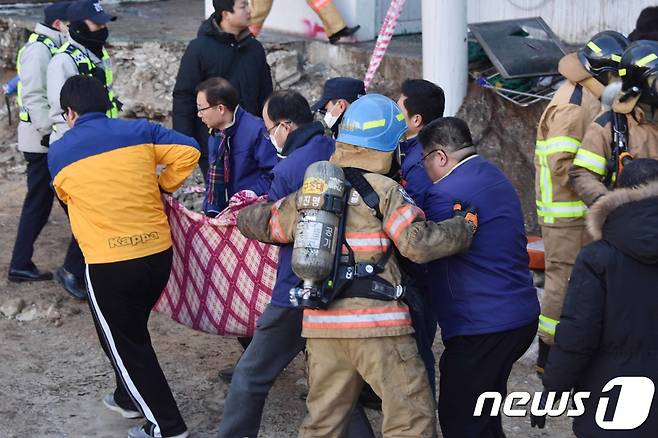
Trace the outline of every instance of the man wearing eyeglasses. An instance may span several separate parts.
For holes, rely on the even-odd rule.
[[[505,397],[508,379],[513,365],[529,347],[536,333],[539,304],[528,266],[527,244],[520,201],[511,183],[499,169],[476,153],[468,126],[459,118],[447,117],[438,119],[423,127],[418,136],[424,152],[421,160],[433,184],[427,193],[424,208],[427,219],[438,222],[453,216],[453,200],[458,199],[467,204],[478,206],[478,231],[468,252],[430,262],[428,272],[434,311],[440,327],[445,349],[440,359],[439,419],[444,437],[504,437],[500,416],[472,416],[479,395],[487,391],[497,391]]]
[[[227,80],[215,76],[197,85],[197,113],[202,122],[209,128],[211,135],[208,142],[209,154],[206,195],[203,208],[207,216],[214,217],[226,207],[229,199],[237,192],[243,190],[252,190],[257,196],[267,193],[271,180],[270,171],[278,162],[275,149],[268,139],[263,120],[247,112],[238,104],[239,100],[237,91]]]
[[[195,87],[205,80],[212,77],[222,77],[229,81],[237,91],[241,108],[254,115],[260,115],[265,101],[273,90],[270,68],[267,63],[265,50],[259,41],[250,33],[251,9],[248,0],[213,0],[214,13],[201,24],[196,38],[190,42],[181,60],[173,92],[173,129],[195,138],[201,146],[202,156],[199,164],[205,179],[207,175],[208,163],[208,130],[197,116]]]

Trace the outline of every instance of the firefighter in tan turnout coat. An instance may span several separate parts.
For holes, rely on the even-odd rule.
[[[620,62],[619,73],[622,80],[622,91],[613,104],[612,109],[601,114],[590,124],[570,170],[570,176],[574,189],[587,205],[591,205],[613,187],[623,167],[623,162],[630,158],[647,158],[658,159],[658,125],[648,117],[655,114],[658,105],[658,41],[639,40],[634,42],[626,49]],[[615,151],[617,142],[613,140],[613,129],[626,133],[618,137],[624,144],[625,152]],[[616,117],[618,127],[614,126]]]
[[[462,217],[455,217],[440,223],[426,222],[423,213],[396,182],[385,176],[391,167],[393,152],[405,128],[404,118],[393,101],[381,95],[369,94],[357,100],[346,112],[331,163],[344,168],[356,168],[370,190],[376,194],[378,200],[373,209],[369,206],[361,189],[352,188],[349,194],[345,230],[345,241],[353,251],[355,262],[384,266],[379,274],[366,281],[354,281],[325,309],[304,309],[302,336],[307,338],[309,376],[308,415],[302,426],[300,437],[340,437],[364,381],[370,384],[382,400],[384,437],[435,437],[435,406],[427,379],[427,374],[413,337],[410,310],[403,300],[385,300],[370,298],[368,289],[393,292],[401,289],[402,274],[392,246],[403,256],[420,263],[462,252],[469,247],[476,226]],[[238,217],[238,228],[248,237],[267,242],[284,244],[293,242],[298,216],[297,203],[303,189],[276,202],[251,206],[243,210]]]
[[[545,291],[541,306],[539,326],[539,356],[537,362],[537,372],[542,374],[563,305],[567,283],[578,252],[589,240],[585,228],[586,205],[573,190],[569,182],[568,173],[588,126],[600,112],[601,106],[600,100],[608,75],[616,73],[621,56],[628,42],[624,36],[614,31],[605,31],[596,35],[578,52],[567,55],[560,61],[559,70],[566,80],[556,93],[541,117],[538,127],[535,155],[535,178],[537,211],[545,247]]]

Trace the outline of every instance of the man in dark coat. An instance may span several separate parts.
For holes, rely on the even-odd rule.
[[[658,290],[658,161],[650,159],[636,159],[625,167],[619,179],[619,188],[600,198],[588,211],[587,226],[595,241],[583,248],[576,261],[570,280],[565,303],[555,337],[556,345],[551,350],[543,379],[546,391],[565,392],[572,390],[590,392],[590,396],[584,400],[584,414],[574,419],[573,430],[577,437],[658,437],[658,402],[654,391],[658,376]],[[618,377],[632,377],[643,389],[622,386],[619,392],[609,382]],[[605,429],[616,429],[621,417],[634,429],[609,431]],[[605,398],[609,398],[607,412],[599,418],[598,408]],[[619,416],[622,404],[626,412]]]
[[[195,89],[200,83],[209,78],[218,76],[227,79],[239,93],[239,106],[254,115],[260,116],[265,101],[272,91],[272,82],[270,70],[263,47],[250,32],[248,27],[251,21],[251,13],[248,0],[212,0],[215,11],[200,27],[197,38],[191,41],[182,58],[173,93],[173,129],[195,138],[201,146],[202,155],[199,164],[206,179],[208,164],[208,129],[197,116],[196,96]]]

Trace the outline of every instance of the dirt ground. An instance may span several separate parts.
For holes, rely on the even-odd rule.
[[[15,284],[8,282],[4,273],[0,278],[0,307],[22,299],[26,307],[14,318],[0,317],[0,437],[125,437],[127,428],[139,424],[137,420],[126,420],[102,407],[101,398],[112,390],[113,376],[110,365],[99,345],[87,304],[72,300],[55,282]],[[207,437],[214,436],[228,388],[218,377],[218,370],[233,363],[239,356],[240,348],[236,340],[209,335],[188,329],[159,314],[154,314],[150,320],[151,335],[162,366],[193,437]],[[294,437],[306,411],[300,396],[306,388],[304,361],[300,355],[281,376],[271,392],[265,408],[260,437]],[[0,244],[0,265],[4,271],[8,266],[25,189],[24,174],[3,172],[0,182],[0,228],[3,238]],[[38,241],[34,260],[40,268],[55,271],[61,263],[70,234],[66,219],[61,209],[55,204],[50,220]],[[571,437],[570,420],[563,418],[549,419],[548,429],[541,431],[530,427],[529,418],[504,418],[504,426],[508,437]],[[515,366],[510,382],[510,390],[539,390],[539,380],[534,376],[531,358],[524,358]],[[369,411],[373,425],[378,431],[381,418],[379,412]],[[443,346],[437,341],[435,351],[438,357]]]

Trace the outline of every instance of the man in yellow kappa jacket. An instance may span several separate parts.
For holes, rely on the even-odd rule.
[[[356,263],[379,265],[381,269],[376,276],[349,283],[339,297],[324,310],[304,309],[302,336],[307,337],[307,345],[310,387],[307,402],[309,414],[302,426],[299,437],[340,437],[365,380],[382,399],[384,437],[402,436],[431,437],[436,435],[435,404],[428,384],[426,371],[413,338],[410,313],[407,304],[391,295],[389,300],[373,298],[373,291],[386,294],[401,289],[402,275],[392,244],[404,256],[421,263],[462,252],[469,247],[476,226],[462,217],[456,217],[440,223],[426,222],[423,213],[397,183],[384,175],[389,171],[394,150],[406,128],[403,115],[393,101],[381,95],[369,94],[352,103],[345,115],[331,162],[339,167],[356,169],[369,187],[370,196],[354,189],[349,193],[344,239],[351,249]],[[273,203],[257,204],[242,211],[238,217],[238,227],[246,236],[266,242],[284,244],[293,242],[298,214],[296,200],[303,189]],[[371,202],[373,192],[379,202]]]
[[[55,194],[67,205],[72,230],[81,247],[86,263],[86,280],[91,310],[102,347],[113,365],[117,380],[115,394],[108,394],[103,400],[105,406],[127,418],[146,417],[145,426],[129,429],[129,438],[169,437],[186,438],[188,432],[151,344],[147,324],[150,312],[168,281],[172,260],[172,239],[160,192],[171,192],[177,189],[196,166],[200,154],[198,144],[191,138],[145,120],[121,120],[109,118],[105,113],[111,106],[105,87],[96,79],[83,74],[67,79],[62,88],[60,101],[69,130],[49,147],[48,162]],[[159,165],[165,166],[158,176],[155,169]]]
[[[626,50],[620,62],[619,73],[622,80],[622,91],[613,104],[612,109],[601,114],[589,126],[569,173],[570,180],[576,192],[587,205],[591,205],[599,198],[608,192],[623,169],[623,162],[629,158],[649,158],[658,159],[658,125],[648,119],[647,115],[654,113],[658,107],[658,42],[646,40],[634,41]],[[613,137],[613,130],[621,133]]]
[[[554,342],[555,326],[559,319],[570,273],[578,253],[588,240],[584,222],[586,206],[573,190],[568,179],[568,172],[587,127],[601,110],[600,98],[609,78],[616,74],[621,56],[628,43],[624,36],[614,31],[605,31],[595,35],[589,42],[576,52],[566,56],[559,62],[559,71],[567,79],[556,93],[541,117],[538,127],[535,155],[535,178],[537,211],[545,247],[545,286],[538,331],[539,339],[539,354],[537,360],[537,373],[543,373],[550,347]]]

